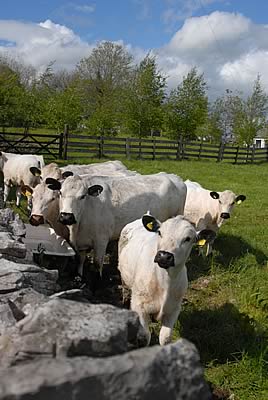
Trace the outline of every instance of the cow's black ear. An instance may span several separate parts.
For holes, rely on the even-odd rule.
[[[23,185],[21,188],[21,193],[25,196],[27,197],[32,195],[33,191],[33,190],[30,186],[26,185]]]
[[[158,220],[152,216],[147,214],[142,217],[142,221],[144,228],[151,232],[155,232],[159,231],[160,227],[160,224]]]
[[[214,241],[216,237],[216,233],[214,231],[207,229],[205,229],[198,232],[197,235],[196,241],[199,246],[204,246],[208,241],[209,243]]]
[[[72,171],[64,171],[62,174],[62,179],[64,179],[64,181],[67,177],[72,176],[74,175]]]
[[[45,183],[47,184],[49,189],[54,190],[60,190],[61,188],[61,183],[57,180],[53,178],[46,178],[46,179]]]
[[[103,190],[103,187],[100,185],[94,185],[88,188],[88,195],[96,197],[100,195]]]
[[[236,197],[235,201],[237,204],[241,204],[242,202],[246,200],[246,196],[244,195],[240,195]]]
[[[35,167],[30,167],[30,172],[36,177],[40,177],[41,175],[41,170],[39,168]]]
[[[210,196],[214,199],[219,199],[219,193],[215,192],[210,192]]]

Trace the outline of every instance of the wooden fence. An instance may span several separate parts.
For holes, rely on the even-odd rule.
[[[176,141],[154,138],[126,138],[70,134],[66,128],[62,134],[26,134],[10,133],[0,134],[0,150],[8,152],[40,154],[44,155],[47,160],[55,160],[60,159],[72,161],[82,159],[86,161],[94,157],[114,157],[118,156],[139,159],[148,159],[152,160],[159,159],[179,160],[196,159],[210,159],[219,162],[242,163],[255,163],[268,161],[268,147],[264,148],[234,146],[223,144],[209,144],[204,141],[200,142],[190,141]]]

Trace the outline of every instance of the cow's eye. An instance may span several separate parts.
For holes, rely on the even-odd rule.
[[[236,203],[234,202],[232,202],[231,205],[232,206]]]
[[[80,198],[81,200],[85,198],[86,196],[87,195],[82,195]]]
[[[222,203],[219,199],[219,204],[223,204]]]
[[[161,232],[159,229],[157,232],[160,237],[162,237]]]
[[[62,196],[62,194],[60,190],[59,192],[59,196]]]
[[[191,238],[190,237],[186,237],[184,241],[185,242],[190,242],[191,240]]]

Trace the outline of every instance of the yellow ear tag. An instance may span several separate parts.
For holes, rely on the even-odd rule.
[[[152,230],[153,228],[153,222],[148,222],[150,223],[146,223],[148,224],[146,225],[149,230]]]
[[[29,197],[33,194],[29,191],[27,189],[25,192],[25,196],[28,197]]]
[[[242,200],[238,200],[237,203],[238,205],[242,203]]]
[[[197,242],[198,246],[204,246],[206,243],[206,239],[201,239]]]

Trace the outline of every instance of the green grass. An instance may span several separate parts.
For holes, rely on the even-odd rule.
[[[213,385],[228,392],[233,400],[268,400],[268,347],[267,343],[268,333],[268,245],[268,163],[259,165],[236,165],[217,163],[213,161],[185,161],[181,162],[171,161],[142,161],[121,159],[126,166],[144,174],[156,173],[160,171],[165,171],[179,175],[183,178],[199,182],[205,187],[218,191],[229,189],[238,194],[244,194],[248,197],[244,203],[236,207],[230,220],[222,227],[215,243],[212,258],[205,258],[194,250],[188,263],[188,271],[190,286],[180,315],[174,331],[174,339],[182,336],[195,343],[200,353],[201,360],[205,368],[205,376]],[[102,162],[106,160],[93,159],[92,162]],[[78,163],[83,163],[84,159],[79,159]]]

